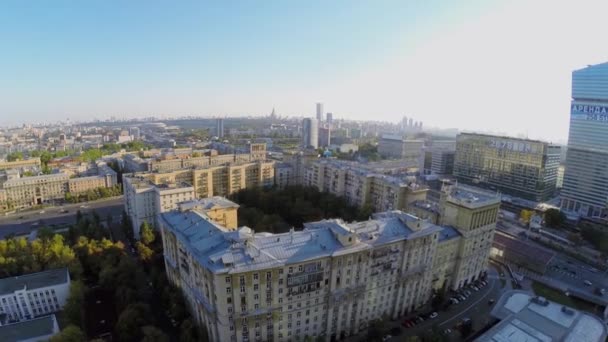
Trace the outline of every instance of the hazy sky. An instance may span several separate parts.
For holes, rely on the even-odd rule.
[[[520,134],[557,141],[567,139],[571,72],[586,65],[608,61],[608,0],[581,0],[377,1],[160,1],[43,1],[5,0],[0,3],[0,123],[118,116],[169,115],[211,115],[268,114],[274,106],[279,114],[313,116],[318,100],[337,117],[396,121],[406,114],[424,122],[428,126]]]

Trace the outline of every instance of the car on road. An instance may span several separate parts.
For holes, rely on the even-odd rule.
[[[493,305],[495,302],[495,298],[494,300],[493,298],[489,300],[488,303],[489,305]]]
[[[39,214],[43,214],[46,212],[43,210],[39,212]]]
[[[478,290],[479,292],[479,288],[476,286],[472,286],[472,289],[477,292]]]
[[[393,337],[390,335],[385,335],[382,339],[383,342],[388,341]]]
[[[450,302],[453,304],[458,304],[459,302],[459,300],[457,298],[453,297],[451,299],[450,297]]]
[[[87,208],[88,208],[88,205],[81,205],[80,208],[84,208],[82,209]]]
[[[606,290],[603,288],[599,288],[599,287],[595,289],[595,294],[600,295],[598,296],[603,296],[605,294]]]
[[[453,332],[452,331],[452,330],[448,328],[449,329],[445,329],[443,332],[444,335],[448,335]]]
[[[584,285],[588,286],[592,286],[592,283],[588,280],[586,280],[582,283],[584,283]]]
[[[429,315],[429,319],[433,319],[437,317],[438,317],[438,313],[436,312],[434,312]]]

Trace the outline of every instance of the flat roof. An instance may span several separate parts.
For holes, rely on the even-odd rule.
[[[67,268],[62,268],[58,269],[55,269],[13,277],[4,278],[0,279],[0,295],[10,294],[22,289],[27,288],[28,290],[47,287],[55,285],[64,284],[68,282],[69,273]]]
[[[50,315],[21,322],[0,326],[0,341],[5,342],[16,342],[43,337],[55,334],[59,331],[55,315]]]
[[[603,342],[606,338],[606,328],[603,322],[595,316],[585,312],[543,299],[544,305],[534,300],[535,296],[531,293],[519,290],[512,290],[503,294],[492,311],[492,316],[502,320],[476,340],[480,342],[518,342],[522,341],[539,342],[549,342],[554,341],[577,342],[581,341],[590,342]]]
[[[339,219],[335,219],[306,223],[303,230],[279,234],[256,233],[248,227],[242,227],[235,231],[229,231],[213,221],[203,213],[196,210],[180,211],[175,210],[160,215],[165,228],[173,232],[200,264],[215,273],[235,273],[282,266],[371,248],[395,242],[427,236],[440,231],[440,227],[419,219],[412,215],[397,211],[375,214],[373,219],[361,222],[347,223]],[[345,236],[353,237],[352,243],[343,244],[339,238]]]

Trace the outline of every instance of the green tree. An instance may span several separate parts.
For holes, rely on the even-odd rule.
[[[81,342],[86,340],[86,337],[82,330],[77,326],[73,325],[68,325],[67,327],[60,331],[60,333],[50,338],[50,342]]]
[[[141,327],[145,326],[151,323],[149,319],[152,317],[150,309],[148,305],[141,303],[135,303],[127,306],[119,315],[115,328],[115,332],[119,341],[129,342],[134,341],[139,341],[143,336]]]
[[[146,221],[145,221],[141,224],[140,229],[140,240],[143,244],[147,246],[151,245],[154,241],[155,239],[155,235],[154,231]]]
[[[544,215],[545,222],[547,226],[551,227],[558,228],[563,226],[566,220],[566,216],[558,209],[551,208],[546,211]]]
[[[66,304],[63,309],[65,319],[71,324],[80,327],[84,327],[84,313],[83,309],[86,292],[87,290],[85,286],[82,282],[77,280],[76,281],[72,280],[70,286],[70,292]]]
[[[137,241],[136,246],[140,260],[141,260],[145,262],[150,261],[154,255],[154,251],[149,247],[142,243],[143,242]]]
[[[24,158],[23,153],[21,152],[14,152],[7,155],[6,160],[10,162],[12,161],[23,160]]]

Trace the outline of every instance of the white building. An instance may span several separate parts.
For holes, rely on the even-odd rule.
[[[322,122],[323,120],[324,112],[323,103],[317,103],[316,106],[316,117],[318,122]]]
[[[144,221],[153,226],[157,225],[157,214],[177,208],[178,203],[195,199],[194,188],[187,184],[162,184],[156,185],[150,181],[140,176],[132,175],[124,175],[123,179],[125,210],[130,219],[133,226],[134,237],[139,240],[139,233],[141,225]]]
[[[70,276],[67,268],[56,269],[14,277],[0,279],[0,314],[6,314],[9,322],[15,322],[29,320],[36,317],[47,315],[61,310],[66,303],[69,294],[70,282]]]

